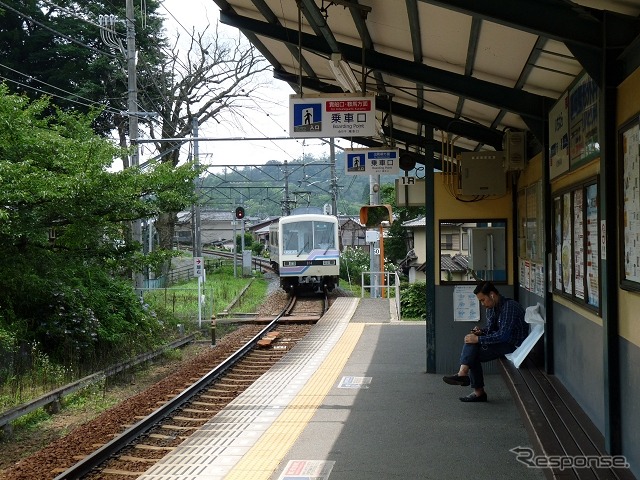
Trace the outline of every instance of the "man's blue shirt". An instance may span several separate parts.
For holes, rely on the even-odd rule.
[[[500,296],[499,304],[492,308],[486,309],[486,314],[487,324],[486,328],[482,329],[483,333],[479,338],[479,344],[485,344],[508,343],[518,347],[529,333],[529,329],[528,324],[524,321],[525,311],[519,303],[512,299]]]

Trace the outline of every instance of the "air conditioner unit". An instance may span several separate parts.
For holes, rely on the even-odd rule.
[[[526,143],[526,133],[522,132],[506,131],[503,137],[504,163],[504,171],[512,171],[523,170],[525,167]]]
[[[490,152],[465,152],[461,154],[460,161],[460,193],[464,195],[504,195],[506,192],[506,179],[503,168],[503,152],[499,151],[494,151]]]

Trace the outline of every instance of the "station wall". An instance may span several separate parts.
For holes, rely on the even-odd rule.
[[[436,258],[440,248],[439,227],[441,220],[458,220],[463,221],[489,219],[507,219],[507,264],[508,280],[507,285],[497,284],[497,288],[503,294],[509,297],[513,297],[513,278],[512,227],[513,217],[511,193],[495,198],[490,198],[474,202],[465,202],[459,201],[452,197],[446,186],[447,174],[438,173],[434,175],[434,196],[435,200],[434,209],[434,240],[436,247]],[[453,301],[454,285],[440,284],[440,265],[438,261],[434,266],[436,283],[435,305],[436,319],[436,373],[456,373],[459,367],[459,357],[464,336],[476,324],[467,322],[455,322]],[[486,374],[499,372],[494,361],[484,367]],[[484,324],[484,309],[481,309],[481,325]]]
[[[544,295],[550,295],[552,310],[547,317],[553,324],[553,344],[545,347],[553,349],[553,373],[564,385],[604,435],[607,427],[605,358],[603,322],[598,312],[548,289],[535,293],[529,288],[524,288],[513,276],[519,261],[518,252],[514,252],[513,236],[517,231],[513,223],[516,216],[512,194],[470,203],[457,201],[451,198],[441,174],[436,174],[434,184],[435,212],[434,241],[438,245],[439,222],[443,219],[459,219],[506,218],[508,222],[507,237],[508,278],[507,285],[498,285],[499,290],[509,296],[514,296],[514,285],[518,286],[516,297],[523,306],[545,304]],[[619,288],[615,293],[618,297],[620,402],[621,414],[619,425],[610,425],[611,429],[620,429],[622,450],[635,476],[640,477],[640,450],[632,446],[640,445],[640,411],[636,404],[640,394],[640,375],[636,372],[640,359],[640,292]],[[436,372],[452,372],[457,369],[462,336],[469,330],[469,325],[453,322],[453,285],[440,284],[439,265],[434,265],[436,284]],[[630,120],[640,117],[640,69],[619,86],[617,97],[617,131]],[[598,157],[553,180],[550,186],[551,198],[544,198],[544,202],[553,202],[554,194],[599,175],[601,165]],[[516,189],[522,189],[543,179],[544,155],[540,154],[529,161],[524,171],[520,173]],[[617,219],[609,219],[607,223],[622,236],[623,229]],[[620,258],[608,261],[608,267],[620,270]],[[607,160],[607,164],[615,170],[621,158]],[[488,373],[496,371],[494,366],[489,365]],[[610,402],[617,402],[618,398],[610,398]],[[549,278],[545,270],[547,283]]]
[[[547,317],[553,324],[553,345],[545,346],[553,349],[553,373],[564,385],[604,435],[607,424],[605,398],[606,389],[603,320],[597,313],[547,289],[544,295],[551,295],[553,311]],[[614,293],[618,296],[619,360],[621,423],[610,428],[621,428],[622,454],[626,456],[634,474],[640,477],[640,450],[632,446],[640,444],[640,411],[635,405],[640,395],[640,378],[636,367],[640,362],[640,298],[640,292],[620,288]],[[616,131],[630,120],[640,116],[640,70],[624,81],[618,89]],[[601,159],[597,158],[580,167],[551,181],[551,199],[545,199],[546,203],[552,201],[554,194],[599,175]],[[518,189],[524,188],[542,178],[542,155],[530,160],[519,178]],[[520,302],[526,306],[538,302],[545,304],[543,298],[519,286],[518,294]],[[623,227],[617,218],[606,222],[617,230],[619,236],[623,234]],[[613,170],[620,164],[621,158],[606,160]],[[619,258],[609,262],[609,268],[616,268],[619,272],[621,263]],[[619,256],[625,253],[619,249]],[[618,398],[611,398],[612,403]],[[608,301],[603,297],[601,302]]]
[[[640,311],[640,292],[634,292],[618,289],[619,309],[619,325],[620,343],[619,356],[620,362],[621,406],[622,452],[627,458],[633,473],[640,478],[640,449],[636,447],[640,444],[640,411],[637,407],[637,400],[640,396],[640,378],[637,368],[640,363]],[[629,120],[640,115],[640,68],[622,83],[618,89],[617,104],[617,127],[619,128]],[[621,235],[622,227],[620,225],[617,233]]]

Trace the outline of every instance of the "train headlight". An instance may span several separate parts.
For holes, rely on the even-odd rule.
[[[334,260],[323,260],[323,266],[327,266],[336,265],[336,261]]]
[[[283,261],[283,266],[296,266],[296,261]]]

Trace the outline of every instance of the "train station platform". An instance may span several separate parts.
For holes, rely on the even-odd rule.
[[[464,403],[457,400],[471,389],[446,385],[440,375],[426,374],[426,330],[424,322],[398,322],[387,299],[339,298],[311,331],[288,355],[202,428],[142,476],[140,480],[199,479],[287,480],[300,479],[328,480],[417,479],[543,479],[543,470],[526,467],[511,450],[531,448],[527,433],[508,389],[500,375],[488,375],[486,379],[489,402],[485,403]]]

